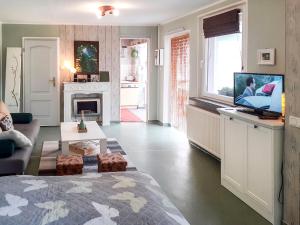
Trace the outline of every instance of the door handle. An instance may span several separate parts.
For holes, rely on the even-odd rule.
[[[54,88],[56,85],[56,80],[54,76],[53,79],[49,80],[49,82],[52,82]]]

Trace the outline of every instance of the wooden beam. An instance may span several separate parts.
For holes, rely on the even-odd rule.
[[[284,222],[289,225],[295,225],[300,224],[300,129],[289,126],[288,119],[290,115],[300,117],[300,62],[300,45],[299,41],[300,37],[300,4],[299,0],[286,0],[286,73],[285,77],[286,107],[286,112],[287,122],[285,128],[285,137],[284,160]]]

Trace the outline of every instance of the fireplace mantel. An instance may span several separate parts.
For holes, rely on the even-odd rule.
[[[110,82],[89,82],[85,83],[69,82],[65,82],[64,85],[64,122],[68,122],[72,121],[72,95],[77,94],[102,94],[102,123],[104,126],[110,124],[111,106],[110,95],[111,87]]]
[[[64,91],[67,92],[74,92],[74,91],[82,93],[83,92],[90,92],[95,93],[110,92],[110,83],[108,82],[88,82],[84,83],[72,82],[65,82],[64,85]]]

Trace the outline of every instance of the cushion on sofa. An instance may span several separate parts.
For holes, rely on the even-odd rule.
[[[3,131],[7,131],[8,130],[13,129],[13,124],[12,120],[11,115],[7,106],[3,101],[0,101],[0,127],[1,127]]]
[[[3,101],[0,101],[0,113],[3,113],[5,115],[10,115],[10,113],[7,106],[6,105]]]
[[[11,116],[14,124],[26,124],[31,123],[33,118],[31,113],[11,113]]]
[[[0,159],[0,174],[22,174],[25,170],[28,164],[33,148],[33,146],[28,146],[23,148],[16,149],[14,153],[9,157]],[[37,120],[33,120],[31,123],[27,124],[16,124],[14,125],[15,129],[23,133],[26,137],[30,139],[33,145],[37,139],[40,128],[39,122]],[[0,142],[0,150],[2,149],[1,140]]]
[[[15,150],[15,142],[12,140],[0,140],[0,158],[6,158],[12,156]]]
[[[8,131],[14,129],[14,128],[11,116],[9,115],[5,115],[0,121],[0,126],[3,132],[4,131]]]
[[[40,126],[38,120],[32,120],[32,122],[28,124],[14,124],[14,128],[24,134],[27,138],[31,140],[32,143],[35,143],[36,140],[39,132],[39,128]]]
[[[0,159],[0,174],[22,174],[26,168],[28,164],[32,151],[32,147],[26,147],[17,150],[9,157]]]
[[[16,130],[8,130],[10,131],[5,131],[0,134],[0,140],[11,140],[15,142],[16,146],[16,147],[21,148],[29,146],[32,146],[32,142],[23,134],[20,131]]]

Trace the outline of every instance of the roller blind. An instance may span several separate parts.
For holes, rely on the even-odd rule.
[[[236,33],[240,32],[239,21],[239,17],[240,9],[235,9],[218,15],[207,18],[203,20],[203,26],[204,34],[205,38],[209,38],[219,36]]]

